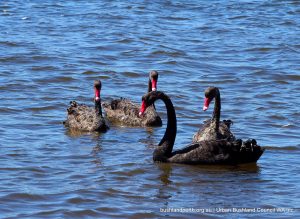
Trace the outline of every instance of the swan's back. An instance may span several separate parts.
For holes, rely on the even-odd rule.
[[[104,118],[97,114],[95,109],[94,107],[90,107],[83,104],[79,104],[75,101],[70,101],[70,106],[67,110],[68,114],[67,119],[64,123],[67,127],[78,130],[85,131],[106,131],[108,128],[104,119]]]
[[[234,135],[233,134],[230,129],[230,125],[232,124],[231,120],[225,120],[219,123],[219,130],[217,133],[215,130],[214,124],[212,120],[210,119],[206,121],[205,121],[203,125],[198,131],[198,132],[194,134],[192,142],[194,143],[202,141],[217,140],[223,140],[234,141],[235,139]]]
[[[256,162],[262,154],[264,150],[258,145],[257,145],[255,140],[250,140],[243,142],[240,139],[235,141],[219,140],[202,141],[197,143],[192,144],[180,150],[173,152],[171,156],[168,160],[170,162],[190,164],[235,164]]]
[[[143,117],[139,117],[139,114],[140,106],[136,104],[127,99],[121,98],[120,99],[116,99],[109,102],[104,102],[102,105],[106,113],[107,118],[113,123],[118,123],[122,125],[135,126],[160,126],[162,125],[162,121],[161,119],[155,110],[153,106],[149,107],[146,111],[145,115]]]

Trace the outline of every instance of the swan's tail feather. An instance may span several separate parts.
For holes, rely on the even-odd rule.
[[[263,153],[265,149],[258,145],[255,139],[249,139],[245,141],[244,140],[240,148],[238,155],[238,159],[240,162],[241,163],[246,163],[255,162],[260,158]]]
[[[223,120],[224,124],[228,127],[229,130],[232,124],[233,126],[233,121],[231,120]]]

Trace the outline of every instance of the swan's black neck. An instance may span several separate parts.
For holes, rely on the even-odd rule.
[[[101,100],[97,100],[96,102],[95,100],[95,110],[97,115],[101,117],[102,117],[102,113]]]
[[[163,93],[158,91],[156,92],[150,92],[154,94],[154,102],[159,99],[163,101],[166,107],[167,111],[167,119],[168,119],[165,133],[158,146],[155,150],[154,152],[153,159],[156,161],[163,161],[167,158],[171,156],[171,152],[172,152],[177,132],[177,126],[176,115],[174,107],[169,97]]]
[[[219,131],[220,116],[221,112],[221,102],[220,93],[218,88],[215,88],[215,102],[213,116],[212,120],[213,120],[215,130],[218,131]]]
[[[149,77],[148,86],[148,93],[152,91],[152,82],[150,78]],[[156,111],[156,109],[154,103],[152,105]]]
[[[151,92],[152,90],[152,83],[150,78],[149,77],[148,86],[148,92]]]

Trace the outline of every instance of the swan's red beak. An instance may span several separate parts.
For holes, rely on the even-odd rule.
[[[95,87],[94,89],[95,91],[95,99],[96,101],[100,100],[100,88],[99,87]]]
[[[204,101],[203,111],[206,111],[208,108],[211,101],[211,99],[207,98],[205,98]]]
[[[146,104],[144,100],[143,99],[142,103],[139,114],[139,116],[142,116],[144,113],[146,109]]]
[[[156,91],[157,89],[157,79],[152,79],[152,91]]]

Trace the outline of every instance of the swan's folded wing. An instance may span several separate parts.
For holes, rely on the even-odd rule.
[[[189,145],[182,149],[173,152],[168,160],[170,162],[190,164],[232,164],[245,163],[256,162],[262,154],[264,150],[260,146],[256,145],[253,146],[252,150],[241,150],[243,142],[240,139],[235,141],[219,140],[204,141],[197,143]]]
[[[139,114],[140,106],[137,104],[132,102],[128,99],[120,98],[122,99],[116,99],[112,100],[109,102],[104,102],[102,105],[106,114],[107,118],[113,123],[128,126],[139,126],[143,127],[148,126],[161,126],[162,124],[161,118],[158,115],[153,106],[151,106],[146,109],[144,117],[140,117]]]
[[[227,162],[228,159],[230,159],[230,154],[224,150],[223,149],[222,144],[226,144],[225,142],[219,141],[203,141],[201,142],[192,144],[182,149],[173,152],[171,157],[169,159],[170,162],[182,163],[191,164],[202,164],[223,163]]]
[[[219,140],[225,139],[223,140],[233,141],[236,139],[230,129],[230,124],[232,124],[232,122],[229,120],[224,120],[227,122],[220,122],[219,126],[219,130],[217,133],[215,130],[213,122],[209,119],[210,120],[206,120],[200,129],[194,134],[192,142],[194,143],[202,141]],[[230,121],[230,123],[229,125],[227,121]]]

